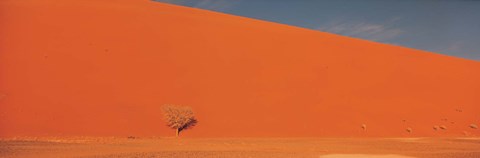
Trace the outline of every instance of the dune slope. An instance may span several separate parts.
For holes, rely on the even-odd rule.
[[[0,8],[0,136],[70,136],[74,135],[107,136],[170,136],[175,133],[164,125],[159,107],[164,104],[179,104],[193,107],[199,120],[198,126],[181,134],[191,137],[338,137],[445,136],[480,135],[479,131],[468,127],[471,123],[480,124],[480,62],[473,61],[426,52],[289,26],[207,11],[147,1],[122,0],[113,2],[105,0],[88,1],[68,0],[1,0]],[[448,127],[437,132],[431,128],[436,125]],[[361,130],[362,123],[366,125],[366,131]],[[411,134],[405,131],[411,127]]]

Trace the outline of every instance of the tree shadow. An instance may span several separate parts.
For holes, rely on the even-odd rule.
[[[183,126],[179,128],[179,133],[183,131],[184,130],[189,129],[195,126],[198,122],[199,121],[195,118],[192,119],[187,123]]]

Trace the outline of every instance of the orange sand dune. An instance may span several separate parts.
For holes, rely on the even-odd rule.
[[[199,119],[198,126],[182,134],[191,137],[308,137],[312,136],[337,137],[378,137],[461,136],[465,133],[480,136],[480,131],[469,128],[470,123],[480,124],[480,62],[462,59],[305,29],[207,11],[147,1],[67,0],[1,0],[0,8],[0,136],[67,136],[80,135],[103,136],[172,136],[175,132],[164,125],[159,107],[164,104],[179,104],[193,107]],[[445,125],[447,130],[433,131],[433,125]],[[367,131],[362,131],[361,124],[367,125]],[[412,133],[408,134],[405,128],[412,128]]]

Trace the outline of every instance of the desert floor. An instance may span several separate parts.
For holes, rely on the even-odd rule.
[[[0,142],[0,157],[16,157],[20,158],[37,157],[96,157],[100,158],[121,157],[147,157],[151,158],[158,157],[176,157],[240,157],[245,158],[252,157],[293,157],[344,158],[357,157],[390,158],[427,157],[480,157],[480,139],[476,138],[137,138],[133,139],[121,138],[97,138],[78,137],[74,138],[20,138],[2,139]]]

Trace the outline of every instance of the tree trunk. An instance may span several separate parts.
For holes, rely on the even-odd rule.
[[[176,132],[176,137],[180,136],[179,135],[179,129],[177,127]]]

